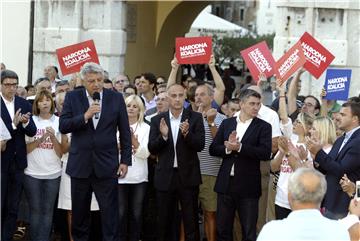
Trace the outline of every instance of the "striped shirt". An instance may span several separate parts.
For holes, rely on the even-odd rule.
[[[221,158],[212,156],[210,156],[209,152],[209,148],[213,140],[211,133],[211,131],[207,121],[205,117],[203,123],[204,123],[205,135],[205,145],[204,149],[200,152],[198,152],[198,156],[200,161],[200,166],[201,174],[204,175],[217,176],[218,174],[219,169],[221,165]],[[225,118],[226,120],[226,116],[219,113],[217,113],[214,122],[218,129],[220,125]]]

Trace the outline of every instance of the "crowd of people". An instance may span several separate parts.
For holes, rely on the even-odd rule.
[[[352,97],[343,103],[327,100],[325,91],[318,97],[311,95],[301,96],[301,75],[306,71],[302,69],[283,84],[260,75],[257,83],[248,74],[241,82],[240,88],[235,88],[235,82],[231,77],[231,68],[222,71],[217,68],[213,55],[205,67],[180,66],[175,58],[170,62],[171,70],[168,78],[150,73],[143,73],[131,79],[126,75],[118,75],[112,78],[99,64],[87,63],[67,81],[60,77],[56,66],[46,66],[43,77],[37,78],[33,85],[20,86],[17,74],[2,64],[1,77],[1,240],[23,239],[25,234],[35,241],[47,241],[60,234],[60,240],[151,241],[198,241],[203,238],[209,241],[258,240],[303,240],[328,239],[359,240],[359,226],[360,204],[354,198],[356,181],[360,180],[360,95]],[[264,91],[271,87],[272,105],[264,104]]]

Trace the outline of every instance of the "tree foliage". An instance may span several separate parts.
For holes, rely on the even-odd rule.
[[[225,38],[218,38],[217,36],[213,36],[213,47],[217,62],[221,64],[225,59],[235,59],[241,57],[240,51],[262,41],[266,41],[270,49],[272,49],[275,34],[258,36],[253,36],[249,34],[243,37],[235,38],[223,37]]]

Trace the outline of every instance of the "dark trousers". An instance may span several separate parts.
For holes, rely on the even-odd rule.
[[[185,238],[186,241],[200,241],[198,215],[198,200],[199,188],[198,186],[190,187],[184,187],[181,183],[177,171],[175,171],[171,183],[171,189],[167,191],[157,191],[158,215],[158,241],[170,241],[177,240],[175,233],[174,226],[176,221],[175,217],[179,202],[181,207],[181,216],[184,224]]]
[[[96,197],[100,207],[103,241],[118,241],[118,230],[119,224],[118,209],[117,178],[108,178],[100,179],[93,175],[88,178],[77,178],[71,177],[72,212],[72,234],[74,241],[88,241],[89,239],[91,218],[90,213],[90,208],[92,193],[94,191]]]
[[[16,228],[16,223],[19,206],[19,202],[20,202],[23,185],[24,177],[24,170],[16,170],[14,166],[9,172],[1,173],[1,229],[1,240],[6,241],[11,240],[14,232]]]
[[[275,215],[277,220],[283,219],[288,217],[288,216],[291,212],[293,210],[289,209],[276,205],[275,203]]]
[[[133,241],[139,241],[141,232],[142,220],[142,211],[144,199],[146,193],[147,182],[135,184],[118,184],[118,201],[119,205],[120,237],[120,241],[124,241],[128,240]]]
[[[240,221],[242,230],[242,241],[256,241],[256,227],[258,215],[258,204],[259,198],[244,198],[239,196],[239,194],[232,192],[227,193],[229,194],[222,194],[218,193],[217,198],[217,210],[216,214],[217,230],[217,241],[233,241],[233,226],[235,214],[237,210]],[[231,186],[236,184],[230,183]]]

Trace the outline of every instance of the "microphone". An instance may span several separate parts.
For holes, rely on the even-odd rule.
[[[98,92],[94,92],[93,95],[93,99],[95,103],[99,103],[100,99],[100,93]],[[101,113],[95,113],[95,119],[99,119],[99,114]]]

